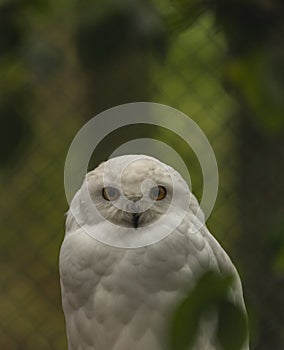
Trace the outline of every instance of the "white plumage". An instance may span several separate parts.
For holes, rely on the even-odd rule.
[[[112,158],[87,174],[84,183],[72,201],[66,223],[66,233],[60,252],[60,272],[63,307],[65,315],[69,350],[166,350],[170,317],[179,300],[192,288],[200,275],[209,269],[225,273],[233,273],[236,277],[235,285],[231,292],[231,297],[234,302],[244,307],[241,283],[236,270],[229,257],[205,226],[201,224],[204,219],[197,201],[190,192],[186,183],[175,170],[152,157],[137,155]],[[201,327],[195,350],[216,350],[213,337],[214,321],[204,321]],[[147,245],[151,239],[157,243]],[[164,230],[166,234],[159,241]],[[179,213],[185,211],[177,220]],[[108,189],[106,194],[102,188]],[[138,243],[134,249],[136,239]]]

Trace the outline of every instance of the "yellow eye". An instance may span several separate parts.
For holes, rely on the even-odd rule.
[[[165,198],[167,193],[166,188],[164,186],[160,186],[154,187],[150,190],[150,197],[155,200],[161,200]]]
[[[105,200],[109,201],[113,201],[117,199],[120,195],[120,194],[119,190],[113,187],[109,186],[102,189],[102,195]]]

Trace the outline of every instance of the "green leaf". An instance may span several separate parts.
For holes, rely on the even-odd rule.
[[[241,346],[244,342],[247,336],[247,325],[246,316],[240,305],[238,307],[228,300],[228,293],[233,281],[233,276],[230,275],[224,276],[210,270],[201,277],[193,289],[177,308],[173,318],[172,328],[170,334],[170,345],[172,350],[189,350],[194,346],[198,333],[200,320],[210,312],[216,310],[218,314],[217,339],[224,348],[224,350],[239,350]]]
[[[218,312],[218,321],[217,338],[222,347],[223,350],[240,350],[245,342],[247,338],[248,334],[247,327],[247,322],[245,312],[238,306],[227,300],[222,300],[219,305]]]

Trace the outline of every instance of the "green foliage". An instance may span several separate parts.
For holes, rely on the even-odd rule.
[[[21,42],[21,29],[19,24],[17,18],[18,13],[17,8],[14,3],[8,2],[0,5],[0,53],[2,54],[7,51],[13,50],[17,50]]]
[[[14,161],[16,156],[22,147],[22,146],[26,144],[27,139],[31,134],[30,126],[22,116],[22,114],[14,107],[15,101],[10,105],[6,100],[5,103],[1,103],[0,108],[1,121],[0,136],[0,162],[1,166],[7,165]],[[9,150],[9,152],[6,151]]]
[[[199,325],[202,318],[207,316],[213,311],[217,311],[218,318],[218,322],[216,334],[216,338],[218,342],[224,350],[240,350],[247,337],[247,325],[246,316],[242,308],[232,303],[228,298],[228,293],[233,281],[233,277],[228,275],[224,277],[214,271],[209,271],[202,276],[194,288],[178,307],[174,316],[171,332],[171,348],[174,350],[187,350],[192,349],[198,335]]]
[[[277,60],[277,54],[266,49],[250,53],[242,57],[237,57],[228,61],[225,69],[226,79],[233,88],[246,103],[248,106],[254,119],[261,127],[270,131],[284,130],[284,102],[283,98],[284,80],[284,61],[280,54]]]
[[[125,0],[121,1],[112,0],[105,2],[101,1],[88,3],[84,8],[78,8],[78,23],[74,34],[77,50],[82,63],[87,68],[95,69],[99,65],[103,65],[111,62],[119,57],[127,54],[131,50],[151,49],[162,55],[166,47],[166,39],[164,27],[159,15],[153,6],[149,3],[143,0],[137,0],[133,1]]]
[[[281,279],[284,271],[284,222],[283,217],[278,217],[276,216],[274,220],[274,224],[271,228],[271,230],[269,234],[266,238],[264,243],[266,248],[265,255],[268,257],[267,261],[272,265],[271,268]]]
[[[224,298],[218,306],[218,310],[219,314],[218,321],[217,338],[222,346],[223,350],[238,350],[242,349],[244,342],[247,338],[248,333],[246,316],[242,308],[236,305],[229,301]]]
[[[190,26],[194,24],[194,23],[204,11],[203,6],[201,6],[201,2],[198,0],[191,1],[183,0],[177,0],[172,2],[172,6],[168,6],[168,11],[161,12],[163,15],[163,19],[166,24],[168,30],[168,34],[170,37],[174,36],[175,37],[181,32],[185,30]]]
[[[264,129],[273,132],[284,130],[284,104],[283,99],[284,77],[284,44],[283,40],[284,28],[283,16],[284,8],[280,1],[255,1],[233,0],[229,1],[219,0],[206,1],[190,0],[175,0],[176,7],[183,16],[184,27],[192,25],[192,20],[206,10],[213,14],[215,18],[216,27],[222,30],[225,35],[229,54],[224,65],[224,71],[227,84],[247,108],[257,124]]]
[[[29,115],[27,107],[30,101],[31,94],[31,90],[28,85],[28,74],[24,63],[20,55],[24,47],[26,36],[25,27],[20,19],[20,15],[25,6],[19,1],[5,1],[0,4],[0,73],[1,77],[0,88],[0,121],[1,125],[0,136],[0,166],[6,166],[12,163],[20,147],[26,144],[27,137],[31,135],[31,128],[26,119]],[[28,1],[26,5],[31,2]]]

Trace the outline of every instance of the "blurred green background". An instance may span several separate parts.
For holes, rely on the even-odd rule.
[[[283,183],[284,163],[284,6],[281,0],[213,0],[205,2],[198,0],[131,0],[83,1],[1,0],[0,5],[0,165],[1,199],[0,348],[5,350],[18,349],[67,349],[63,312],[61,306],[58,271],[58,253],[64,233],[64,213],[67,209],[63,184],[64,161],[71,141],[81,126],[97,113],[119,104],[138,101],[151,101],[167,104],[184,112],[199,124],[212,144],[219,166],[220,184],[217,202],[208,223],[209,228],[227,250],[241,273],[250,320],[251,349],[271,349],[280,350],[284,348],[284,187]],[[192,178],[193,190],[199,198],[202,192],[202,177],[198,162],[184,144],[162,129],[142,128],[133,127],[113,134],[106,138],[95,152],[92,166],[107,158],[111,151],[127,140],[148,136],[167,142],[179,152],[188,164]]]

